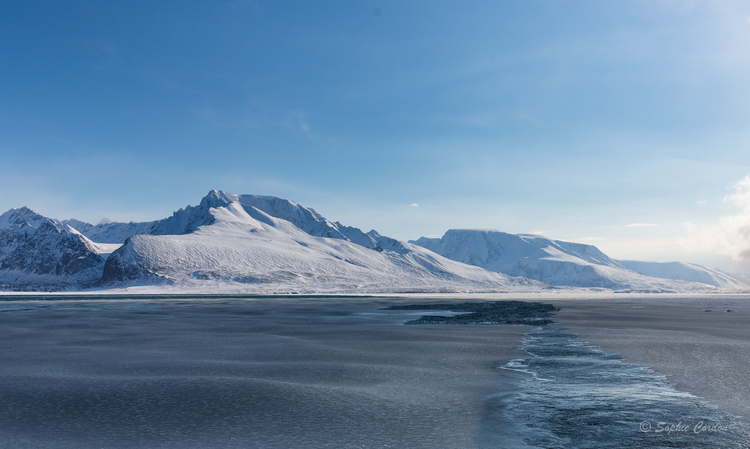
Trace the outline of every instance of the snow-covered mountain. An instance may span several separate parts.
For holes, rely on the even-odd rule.
[[[423,237],[415,241],[410,242],[431,250],[448,258],[469,264],[479,266],[491,271],[509,271],[521,260],[554,257],[558,259],[564,259],[566,254],[568,260],[578,262],[586,262],[591,264],[622,268],[617,262],[611,259],[594,246],[575,243],[552,240],[536,235],[513,234],[492,230],[473,230],[456,229],[447,231],[441,238],[429,238]]]
[[[24,207],[19,209],[12,209],[0,216],[0,284],[3,288],[24,289],[64,288],[85,286],[98,280],[104,265],[104,260],[97,252],[96,245],[74,229],[56,220],[44,217],[30,209]]]
[[[172,216],[167,218],[150,222],[131,222],[127,223],[104,221],[97,225],[93,225],[74,219],[63,221],[91,240],[99,243],[122,244],[129,238],[135,235],[147,234],[152,235],[178,235],[193,232],[201,226],[213,223],[214,217],[208,213],[209,204],[211,197],[222,193],[213,190],[198,206],[189,206],[174,212]]]
[[[599,287],[617,290],[672,291],[701,290],[710,286],[734,289],[744,289],[748,286],[730,275],[695,265],[691,266],[635,262],[622,262],[609,257],[594,246],[550,239],[536,235],[510,234],[493,230],[449,230],[442,238],[422,238],[411,242],[451,259],[484,268],[488,270],[537,280],[554,286]]]
[[[495,291],[545,288],[541,283],[488,271],[453,261],[411,244],[390,239],[373,232],[366,234],[357,229],[328,221],[313,210],[279,198],[250,195],[233,195],[213,190],[199,205],[174,214],[180,216],[180,223],[205,223],[188,232],[132,236],[108,258],[102,274],[102,285],[128,285],[148,283],[166,283],[189,286],[216,283],[242,284],[252,291],[344,292],[446,291]],[[178,225],[178,230],[191,228]]]
[[[382,249],[376,239],[356,228],[345,226],[337,222],[330,222],[312,209],[299,205],[295,202],[270,196],[252,195],[232,195],[214,190],[203,200],[209,199],[210,207],[219,207],[236,201],[246,210],[258,210],[272,217],[278,218],[289,222],[304,232],[312,236],[346,240],[364,247],[380,251]]]
[[[178,235],[191,233],[201,226],[213,224],[215,220],[214,216],[208,212],[210,208],[223,207],[236,201],[245,208],[255,208],[271,216],[289,221],[297,227],[310,235],[348,240],[368,248],[380,250],[377,240],[356,228],[344,226],[337,222],[333,223],[327,220],[312,209],[299,205],[295,202],[271,196],[253,195],[234,195],[213,189],[197,206],[189,206],[176,212],[169,218],[149,222],[127,223],[104,221],[97,226],[74,219],[63,221],[93,241],[101,243],[123,243],[132,236],[141,234],[158,235]]]
[[[717,289],[749,290],[750,281],[696,265],[651,263],[613,260],[594,246],[553,240],[535,235],[514,235],[496,231],[450,230],[440,239],[423,238],[408,243],[327,220],[312,209],[281,198],[256,195],[235,195],[213,190],[196,205],[180,209],[166,219],[137,223],[120,223],[106,221],[93,225],[73,219],[63,222],[42,216],[27,208],[13,209],[0,216],[0,289],[81,289],[96,285],[103,288],[156,284],[203,291],[231,286],[232,290],[259,293],[299,292],[304,293],[444,292],[540,290],[557,286],[646,291],[711,291]]]
[[[670,262],[662,263],[619,260],[618,262],[628,269],[644,275],[658,278],[698,282],[725,289],[736,290],[750,290],[750,282],[746,279],[742,277],[726,273],[716,269],[709,268],[696,264],[691,264],[679,262]]]

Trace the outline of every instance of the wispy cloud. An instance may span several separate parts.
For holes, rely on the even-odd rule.
[[[311,127],[305,113],[300,111],[294,111],[289,113],[285,121],[286,125],[293,129],[301,131],[309,137],[312,137],[311,132]]]
[[[656,227],[660,226],[659,224],[647,223],[633,223],[631,224],[627,224],[626,227]]]
[[[209,105],[192,108],[192,115],[201,122],[220,128],[243,130],[258,130],[287,129],[297,133],[301,133],[312,139],[313,135],[313,129],[305,112],[295,110],[283,112],[269,108],[261,104],[253,104],[243,108],[224,107]]]
[[[687,235],[682,244],[691,251],[706,251],[729,255],[735,260],[750,260],[750,175],[746,175],[743,179],[729,187],[734,191],[724,198],[724,202],[732,204],[740,208],[738,213],[719,218],[718,224],[707,226],[700,226],[690,223],[686,223]]]
[[[409,206],[414,207],[418,207],[420,206],[416,203],[413,203]]]
[[[573,241],[579,242],[583,242],[587,243],[592,242],[598,242],[606,240],[605,238],[599,237],[582,237],[580,238],[574,239]]]

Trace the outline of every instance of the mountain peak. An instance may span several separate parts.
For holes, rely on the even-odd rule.
[[[11,209],[0,216],[0,229],[27,224],[34,228],[36,228],[43,222],[48,219],[35,211],[25,206],[17,209]]]
[[[238,196],[215,189],[209,192],[201,201],[200,205],[206,207],[222,207],[227,205],[238,200]]]

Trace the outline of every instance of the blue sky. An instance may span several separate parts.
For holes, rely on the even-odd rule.
[[[405,240],[440,235],[450,228],[490,228],[516,233],[540,232],[549,237],[595,244],[613,257],[697,262],[732,270],[745,269],[741,254],[726,247],[750,244],[741,232],[750,209],[741,202],[724,200],[750,170],[750,3],[686,1],[412,1],[111,1],[23,1],[0,2],[0,210],[27,205],[48,216],[97,222],[103,217],[123,221],[160,219],[180,207],[197,203],[210,189],[280,196],[314,208],[329,219]]]

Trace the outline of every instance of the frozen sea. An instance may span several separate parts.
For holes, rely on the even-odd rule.
[[[526,306],[497,309],[470,306],[484,301],[449,298],[354,298],[312,297],[270,298],[152,296],[107,298],[55,296],[55,300],[7,296],[0,303],[0,447],[27,448],[297,448],[405,448],[538,447],[542,448],[655,447],[748,447],[748,436],[739,418],[672,385],[663,374],[586,343],[582,337],[558,325],[542,323]],[[496,322],[510,316],[506,325]]]

